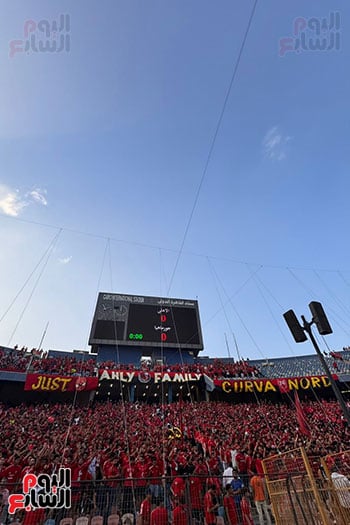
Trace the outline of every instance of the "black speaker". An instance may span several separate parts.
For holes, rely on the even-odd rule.
[[[326,315],[322,306],[319,302],[314,301],[309,304],[309,307],[313,317],[313,321],[314,321],[320,334],[325,335],[331,334],[333,332]]]
[[[307,338],[304,331],[297,318],[293,310],[290,310],[283,314],[283,316],[294,338],[297,343],[306,341],[308,339]]]

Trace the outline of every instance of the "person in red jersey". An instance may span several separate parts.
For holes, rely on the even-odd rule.
[[[1,471],[0,476],[2,478],[6,478],[8,484],[14,484],[20,481],[21,481],[21,477],[22,467],[20,463],[20,458],[17,456],[15,456],[13,462],[6,468]]]
[[[152,496],[151,492],[148,492],[145,498],[142,502],[140,508],[140,525],[150,525],[152,508]]]
[[[176,498],[180,498],[184,496],[186,487],[186,483],[183,477],[184,472],[182,467],[178,467],[178,474],[171,485],[171,491],[174,497]]]
[[[242,520],[243,525],[254,525],[251,508],[250,502],[248,498],[249,490],[245,488],[242,493],[242,497],[240,505],[241,508]]]
[[[203,459],[200,455],[200,457],[198,457],[196,463],[194,473],[204,477],[204,476],[208,474],[208,469],[204,462],[203,463]]]
[[[228,525],[236,525],[238,524],[238,520],[236,507],[234,499],[233,489],[230,483],[226,485],[226,493],[223,499],[223,502],[226,515],[227,519]]]
[[[219,504],[215,485],[210,485],[209,488],[204,497],[204,508],[206,524],[209,525],[216,525],[216,518],[218,514]]]
[[[173,511],[173,525],[187,525],[188,521],[188,517],[186,508],[182,500],[178,500],[180,501],[175,501],[175,507]]]
[[[257,474],[262,475],[264,475],[264,470],[263,470],[261,454],[258,452],[255,457],[253,461],[252,466],[255,470],[256,469]]]
[[[116,505],[119,499],[120,491],[120,481],[117,479],[121,477],[120,467],[119,465],[118,454],[113,454],[111,458],[104,461],[102,470],[107,487],[108,497],[108,512],[110,512],[110,508],[115,505]]]
[[[199,522],[203,522],[203,481],[197,476],[191,475],[189,478],[189,482],[190,502],[192,511],[192,515],[193,519]]]
[[[136,505],[138,506],[144,497],[146,490],[147,482],[146,475],[147,469],[147,465],[144,459],[140,453],[135,460],[134,463],[135,490]]]
[[[161,501],[157,507],[151,512],[151,518],[150,525],[168,525],[168,513],[165,507],[164,508],[164,503]]]
[[[36,462],[34,457],[30,456],[29,457],[26,463],[28,463],[22,468],[21,472],[20,477],[22,480],[25,475],[30,473],[31,474],[35,473],[35,466]]]
[[[238,472],[245,486],[248,486],[249,480],[248,482],[248,477],[247,473],[248,469],[248,457],[246,453],[246,449],[241,451],[238,447],[237,455],[236,453],[235,459],[237,467]]]
[[[163,471],[163,464],[161,459],[154,453],[149,455],[147,475],[150,479],[150,483],[149,488],[153,496],[156,500],[158,498],[161,491],[161,479]]]
[[[134,468],[133,463],[134,459],[131,455],[128,461],[124,462],[123,474],[122,474],[124,479],[123,482],[122,510],[122,514],[133,513],[134,509]]]

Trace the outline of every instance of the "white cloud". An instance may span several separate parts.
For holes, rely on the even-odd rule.
[[[58,259],[59,263],[65,265],[69,263],[72,259],[72,256],[66,256],[68,257],[60,258]]]
[[[26,194],[30,197],[36,202],[46,206],[48,205],[48,202],[46,198],[47,192],[47,190],[42,190],[39,188],[37,188]]]
[[[263,147],[265,156],[273,160],[281,161],[286,158],[287,149],[287,145],[291,138],[290,136],[284,136],[282,132],[279,130],[278,126],[274,126],[267,132],[263,140]]]
[[[21,196],[19,190],[14,190],[10,188],[5,185],[0,184],[0,210],[3,214],[8,215],[14,217],[18,216],[22,211],[28,204]]]
[[[0,213],[2,213],[9,216],[16,217],[20,215],[26,207],[32,204],[40,204],[44,206],[49,205],[46,196],[48,191],[38,188],[26,193],[17,189],[14,189],[4,184],[0,184]]]

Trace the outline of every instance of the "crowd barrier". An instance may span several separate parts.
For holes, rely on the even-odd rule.
[[[345,452],[324,458],[310,457],[302,447],[288,452],[270,457],[263,461],[266,484],[270,499],[272,509],[277,525],[350,525],[350,482],[347,477],[350,473],[350,452]]]
[[[174,509],[178,506],[182,506],[182,518],[181,525],[206,525],[204,509],[204,497],[209,485],[216,485],[218,494],[217,525],[237,525],[229,522],[226,514],[223,500],[226,482],[222,477],[192,475],[175,477],[107,479],[85,482],[72,482],[69,508],[46,510],[29,521],[30,525],[148,525],[151,523],[140,516],[141,504],[149,493],[153,509],[161,503],[167,511],[169,525],[174,522]],[[350,525],[350,451],[332,455],[323,458],[309,457],[302,447],[286,453],[270,457],[263,461],[267,508],[272,523],[279,525]],[[6,490],[11,494],[20,494],[22,489],[22,484],[10,485],[3,480],[0,485],[0,524],[16,523],[21,524],[25,523],[25,511],[18,511],[13,515],[8,513]],[[253,501],[250,483],[251,476],[241,476],[233,482],[239,487],[234,496],[237,524],[242,525],[241,503],[243,492],[250,502],[254,523],[261,523]]]
[[[150,522],[140,516],[141,505],[147,494],[151,494],[152,509],[162,504],[167,511],[169,525],[174,522],[174,509],[181,505],[182,511],[181,525],[206,525],[204,509],[204,498],[209,485],[216,485],[218,497],[217,524],[224,525],[229,524],[225,511],[223,497],[225,493],[223,476],[213,477],[194,475],[189,476],[168,477],[161,479],[150,478],[106,479],[97,481],[81,482],[72,482],[70,508],[46,510],[43,516],[37,514],[36,520],[30,521],[30,525],[67,525],[71,524],[104,525],[150,525]],[[8,514],[8,505],[3,503],[0,514],[0,524],[11,523],[23,524],[25,511],[17,511],[15,516]],[[242,496],[238,494],[234,496],[237,518],[237,525],[242,525],[242,520],[240,503]],[[6,486],[10,493],[20,493],[23,487],[19,484],[10,486],[3,482],[0,486],[0,494]],[[239,486],[249,489],[249,476],[241,476]],[[251,503],[255,522],[258,523],[256,513],[251,496],[247,495]],[[87,518],[84,522],[76,521],[81,518]],[[15,517],[19,520],[14,522]]]

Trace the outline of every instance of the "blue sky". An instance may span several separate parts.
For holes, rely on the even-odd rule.
[[[191,298],[199,299],[206,355],[227,356],[224,333],[228,334],[230,349],[234,356],[233,331],[242,355],[255,358],[311,353],[310,344],[295,345],[281,315],[292,306],[298,314],[308,314],[308,302],[318,300],[324,304],[335,333],[326,339],[332,349],[350,345],[350,273],[348,237],[349,217],[349,26],[349,2],[258,2],[257,8],[170,291],[169,284],[253,3],[246,0],[220,1],[105,1],[102,5],[89,1],[51,3],[15,0],[3,5],[0,23],[1,96],[0,109],[0,278],[2,295],[0,341],[37,346],[46,323],[50,322],[44,346],[57,349],[86,348],[97,290]],[[279,39],[292,37],[295,17],[328,19],[336,11],[340,13],[341,50],[289,52],[279,57]],[[10,41],[22,39],[25,21],[58,20],[61,14],[70,14],[70,49],[59,53],[19,52],[9,58]],[[49,258],[28,278],[60,229]],[[28,283],[5,316],[7,309],[28,279]],[[44,40],[43,34],[36,29],[35,38]],[[102,265],[108,237],[111,241]]]

